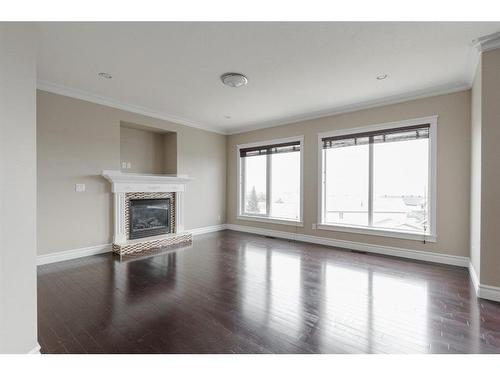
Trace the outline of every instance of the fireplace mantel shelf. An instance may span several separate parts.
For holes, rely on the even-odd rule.
[[[118,170],[102,170],[102,176],[112,183],[112,192],[116,193],[125,192],[180,192],[185,191],[185,185],[192,179],[185,175],[153,174],[124,173]]]

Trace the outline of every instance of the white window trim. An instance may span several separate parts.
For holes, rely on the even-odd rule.
[[[304,135],[300,136],[269,140],[237,145],[236,156],[237,174],[236,172],[237,184],[237,220],[245,220],[294,226],[301,227],[303,226],[303,207],[304,167]],[[243,205],[242,192],[242,182],[243,184],[240,153],[240,149],[244,148],[264,146],[271,144],[285,143],[295,141],[300,141],[300,192],[299,197],[300,201],[299,208],[299,220],[291,220],[280,218],[274,218],[263,215],[254,215],[244,214],[242,209]],[[269,181],[270,168],[267,168],[267,180]]]
[[[437,125],[438,115],[393,122],[378,124],[354,128],[337,130],[326,132],[318,133],[318,208],[317,229],[381,236],[421,241],[436,242],[437,238],[436,204],[437,192]],[[377,228],[351,225],[331,224],[325,223],[324,216],[325,195],[323,169],[324,164],[322,139],[326,137],[345,135],[403,127],[419,125],[421,124],[430,124],[429,135],[429,177],[428,195],[430,207],[429,220],[430,225],[428,234],[424,234],[410,231],[401,231],[382,228]]]

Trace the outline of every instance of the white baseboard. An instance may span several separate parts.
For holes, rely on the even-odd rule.
[[[500,288],[493,286],[489,285],[481,284],[472,263],[469,263],[469,273],[476,293],[477,297],[494,301],[500,302]]]
[[[198,228],[192,229],[188,229],[187,231],[192,233],[193,236],[195,236],[208,233],[219,231],[226,229],[226,225],[224,224],[219,224],[221,225],[216,225]]]
[[[369,244],[335,239],[301,234],[267,229],[233,224],[226,224],[226,228],[232,230],[256,234],[281,238],[341,248],[386,255],[411,259],[431,262],[464,267],[468,267],[469,261],[468,257],[457,256],[438,253],[434,253],[408,249]]]
[[[463,257],[437,253],[433,253],[401,248],[390,247],[349,241],[328,238],[287,232],[247,226],[231,224],[226,224],[224,228],[232,230],[267,236],[299,241],[354,250],[386,255],[410,259],[457,266],[468,268],[469,272],[477,297],[489,300],[500,302],[500,287],[481,284],[477,275],[468,257]]]
[[[33,349],[28,352],[28,354],[41,354],[41,347],[37,342],[37,344]]]
[[[488,285],[480,284],[479,285],[477,293],[477,296],[481,298],[498,302],[500,302],[500,288],[498,287]]]
[[[111,251],[111,244],[103,244],[94,246],[81,248],[62,251],[37,256],[37,265],[42,265],[52,263],[84,257],[94,255],[105,253]]]
[[[354,250],[398,257],[417,260],[464,267],[468,268],[471,279],[478,297],[486,299],[500,302],[500,288],[493,286],[481,284],[473,267],[468,257],[456,256],[438,253],[433,253],[415,250],[362,243],[301,234],[233,224],[222,224],[212,226],[197,228],[189,230],[194,236],[228,229],[243,232],[286,239]],[[111,251],[111,244],[104,244],[95,246],[52,253],[37,256],[37,265],[41,265],[109,252]],[[29,353],[34,353],[39,352],[40,348],[39,345]]]
[[[471,280],[473,284],[476,295],[479,295],[479,279],[476,272],[474,266],[473,268],[472,262],[469,261],[468,269]]]
[[[111,244],[103,244],[94,246],[75,249],[66,250],[37,256],[37,265],[41,265],[63,261],[84,257],[94,255],[110,252],[112,251]],[[191,232],[195,236],[202,234],[218,231],[226,229],[225,223],[220,225],[217,225],[186,230],[187,232]]]

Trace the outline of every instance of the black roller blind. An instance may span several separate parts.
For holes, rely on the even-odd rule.
[[[294,141],[290,142],[278,144],[272,144],[268,145],[245,148],[240,149],[240,157],[247,157],[263,155],[283,153],[294,152],[300,152],[300,141]]]
[[[395,142],[429,138],[429,134],[430,124],[422,124],[424,125],[419,125],[397,128],[375,131],[351,134],[340,136],[335,136],[322,138],[323,148],[324,149],[344,147],[374,143]]]

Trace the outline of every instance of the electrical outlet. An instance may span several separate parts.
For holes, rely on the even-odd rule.
[[[315,223],[312,224],[312,229],[315,230],[317,229],[317,224]]]
[[[75,192],[85,192],[86,189],[85,184],[75,184]]]

